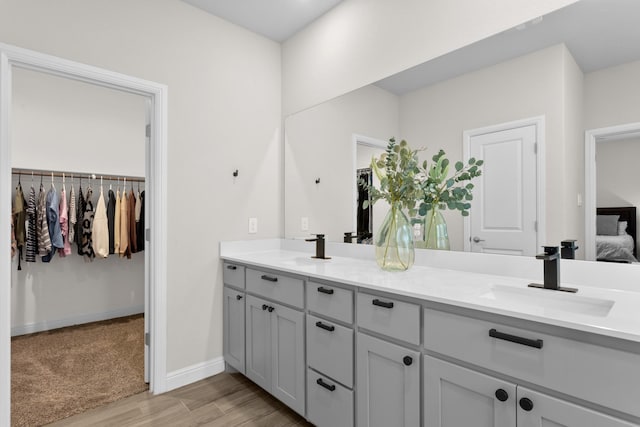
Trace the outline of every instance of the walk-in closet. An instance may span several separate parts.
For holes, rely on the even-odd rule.
[[[148,135],[147,99],[142,96],[25,69],[14,69],[12,77],[11,140],[13,229],[15,249],[11,264],[12,406],[12,426],[33,426],[42,425],[147,389],[148,364],[145,346],[145,306],[148,296],[148,255],[145,250],[148,209],[146,170]]]

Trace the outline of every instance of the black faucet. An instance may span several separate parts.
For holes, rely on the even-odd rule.
[[[561,258],[564,259],[575,259],[575,253],[578,248],[579,250],[579,248],[576,244],[576,240],[563,240],[561,243]]]
[[[322,259],[330,259],[330,257],[326,257],[325,254],[325,241],[324,234],[316,234],[316,238],[314,239],[304,239],[308,242],[312,242],[315,241],[316,243],[316,255],[311,257],[313,258]]]
[[[533,283],[529,284],[528,287],[540,288],[550,290],[562,291],[575,293],[578,290],[574,288],[562,287],[560,285],[560,257],[559,248],[556,246],[543,246],[544,250],[544,253],[536,255],[536,259],[541,259],[544,263],[544,285]]]
[[[353,239],[357,239],[358,237],[357,235],[353,235],[353,232],[344,232],[344,237],[343,242],[346,243],[352,243]]]

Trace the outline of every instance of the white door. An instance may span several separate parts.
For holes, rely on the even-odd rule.
[[[144,254],[145,260],[144,264],[145,268],[144,281],[144,339],[145,343],[144,348],[144,381],[148,384],[150,381],[151,360],[150,341],[151,309],[151,285],[150,278],[152,273],[150,253],[152,248],[147,238],[146,228],[144,232],[145,249]],[[151,160],[150,156],[151,132],[151,123],[150,125],[152,106],[149,98],[145,103],[146,118],[145,133],[145,197],[149,195],[148,186],[149,178],[151,175],[150,170]],[[147,203],[144,215],[145,215],[144,222],[145,228],[149,227],[150,210]]]
[[[475,134],[469,137],[469,156],[484,160],[482,175],[474,181],[474,198],[469,221],[469,233],[465,237],[471,251],[476,252],[519,255],[535,255],[537,250],[537,158],[536,150],[537,126],[532,124],[491,132]]]

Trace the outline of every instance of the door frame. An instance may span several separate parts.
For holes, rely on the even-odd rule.
[[[537,228],[536,233],[536,246],[540,247],[546,232],[546,223],[545,214],[546,210],[545,189],[545,169],[546,165],[545,148],[545,139],[546,133],[545,120],[545,115],[531,117],[474,129],[463,131],[463,161],[469,160],[471,147],[470,146],[472,137],[533,125],[536,129],[536,206],[537,206],[536,213]],[[464,229],[463,233],[464,247],[465,252],[471,252],[471,228],[470,215],[464,218]]]
[[[352,134],[352,173],[351,175],[353,184],[352,185],[352,208],[353,230],[357,232],[357,231],[358,185],[355,179],[357,175],[357,147],[359,145],[386,150],[389,142],[374,138],[357,134]]]
[[[585,131],[585,198],[584,202],[585,216],[585,260],[596,261],[596,244],[595,240],[596,232],[597,183],[596,168],[596,142],[603,142],[629,136],[636,134],[640,134],[640,122],[626,124],[594,129]]]
[[[148,107],[151,129],[148,169],[146,184],[149,204],[149,240],[147,248],[149,252],[150,312],[151,321],[150,352],[150,392],[159,393],[166,391],[167,283],[167,198],[167,86],[103,69],[30,50],[0,43],[0,225],[0,241],[8,242],[10,238],[11,202],[11,154],[10,137],[12,94],[12,71],[14,67],[30,70],[143,96],[149,100]],[[11,354],[11,259],[9,245],[0,245],[0,426],[10,426]]]

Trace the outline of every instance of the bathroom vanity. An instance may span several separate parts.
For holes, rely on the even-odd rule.
[[[312,254],[287,241],[253,242],[221,245],[224,273],[224,357],[227,365],[239,371],[317,426],[408,426],[441,427],[530,426],[615,427],[640,426],[640,293],[572,284],[580,290],[575,294],[528,288],[530,279],[416,265],[407,272],[393,273],[381,271],[365,249],[345,244],[344,256],[329,252],[331,260],[311,259]],[[361,251],[355,257],[349,251]]]

